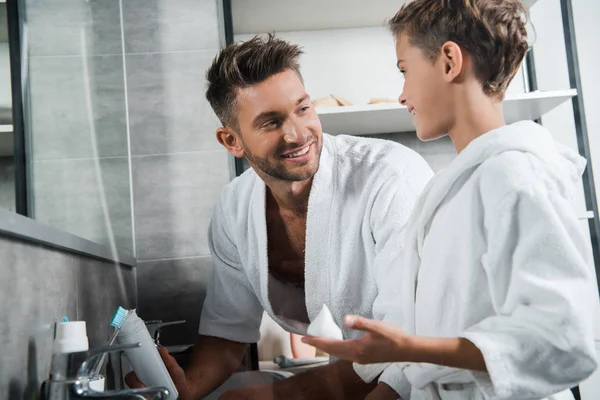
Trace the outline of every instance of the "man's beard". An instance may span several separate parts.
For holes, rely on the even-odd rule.
[[[275,162],[268,159],[256,156],[248,149],[243,140],[240,140],[244,149],[246,158],[256,167],[266,174],[274,178],[287,181],[303,181],[313,177],[318,170],[322,146],[320,142],[316,140],[313,142],[315,146],[314,152],[315,150],[317,152],[316,165],[315,169],[300,171],[296,172],[288,170],[283,164],[283,162]],[[293,149],[283,149],[282,152]]]

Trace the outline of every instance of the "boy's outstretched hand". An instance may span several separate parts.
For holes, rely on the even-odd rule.
[[[346,315],[345,320],[345,325],[352,329],[367,332],[364,336],[358,339],[340,341],[340,340],[312,337],[304,337],[302,341],[327,353],[343,359],[365,364],[388,362],[412,361],[412,336],[407,334],[400,328],[392,324],[377,320],[373,320],[358,316]]]
[[[448,338],[439,338],[410,335],[395,325],[381,321],[369,319],[358,316],[347,315],[344,322],[350,328],[367,333],[359,339],[341,341],[333,339],[310,337],[304,337],[302,341],[332,355],[361,364],[366,364],[391,362],[428,363],[451,367],[485,372],[487,369],[483,355],[477,347],[467,339],[462,337]]]

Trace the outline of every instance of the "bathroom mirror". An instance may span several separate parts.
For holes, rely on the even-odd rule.
[[[4,22],[0,29],[0,195],[0,206],[32,218],[42,225],[60,229],[94,244],[104,245],[113,254],[120,253],[133,254],[133,219],[131,201],[131,167],[130,163],[124,63],[119,2],[111,2],[109,7],[99,1],[62,1],[60,13],[40,0],[17,0],[0,4]],[[11,107],[10,94],[11,82],[13,91],[14,111]],[[7,131],[14,125],[14,133]]]
[[[0,207],[16,212],[15,195],[15,167],[13,149],[12,105],[9,48],[6,3],[2,2],[0,5]]]

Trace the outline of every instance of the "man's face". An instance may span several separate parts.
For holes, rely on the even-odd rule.
[[[302,181],[313,177],[318,170],[322,144],[322,129],[320,121],[301,80],[292,70],[286,70],[258,84],[239,90],[237,95],[238,111],[237,117],[240,137],[246,158],[255,170],[259,170],[276,179],[288,181]]]

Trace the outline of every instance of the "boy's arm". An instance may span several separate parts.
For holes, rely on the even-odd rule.
[[[511,398],[527,392],[529,397],[543,398],[573,386],[589,376],[596,369],[593,317],[598,294],[591,266],[589,246],[572,206],[565,198],[545,188],[543,183],[534,182],[507,195],[496,207],[487,209],[485,223],[488,250],[482,261],[487,277],[489,291],[495,314],[468,328],[460,335],[474,344],[483,353],[488,373],[472,373],[479,387],[487,396]]]
[[[394,362],[425,363],[435,364],[449,367],[466,369],[478,371],[486,371],[485,361],[482,353],[473,343],[464,338],[438,338],[408,335],[397,326],[386,322],[355,316],[347,316],[346,321],[347,326],[356,330],[365,331],[365,335],[359,339],[342,341],[329,339],[306,337],[303,341],[342,359],[350,360],[363,364]]]
[[[369,324],[369,330],[359,324],[354,326],[369,332],[363,338],[351,341],[332,341],[327,339],[305,338],[306,342],[339,357],[364,363],[377,362],[424,362],[473,370],[472,375],[480,389],[489,398],[514,398],[526,393],[531,397],[543,398],[574,386],[589,376],[596,368],[593,321],[594,309],[598,296],[591,268],[587,263],[589,259],[589,249],[571,205],[562,198],[548,192],[529,189],[508,195],[485,221],[489,249],[483,261],[489,284],[486,290],[490,292],[496,315],[487,318],[463,331],[460,338],[430,338],[409,336],[396,326],[378,321],[357,319],[363,325]]]

